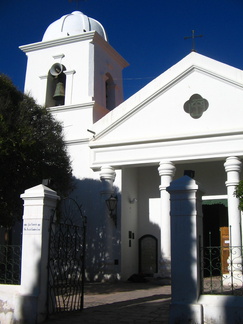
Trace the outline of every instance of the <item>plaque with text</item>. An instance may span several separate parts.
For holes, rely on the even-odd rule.
[[[25,221],[23,227],[23,234],[41,234],[42,226],[41,227],[41,222],[39,221]]]

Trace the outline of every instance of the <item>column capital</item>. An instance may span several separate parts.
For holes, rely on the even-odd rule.
[[[115,179],[116,175],[115,169],[112,167],[108,165],[105,165],[101,167],[100,175],[100,179],[105,181],[109,181],[113,183]]]
[[[224,163],[225,170],[227,174],[227,180],[225,183],[227,187],[231,186],[235,186],[238,185],[240,178],[239,174],[241,170],[241,166],[242,164],[238,157],[229,157],[225,160],[227,161]]]
[[[160,162],[160,165],[158,169],[160,177],[161,177],[161,184],[159,187],[160,191],[165,190],[169,186],[171,181],[172,181],[176,169],[174,165],[171,161],[170,161],[165,160]]]
[[[238,157],[228,157],[226,160],[225,164],[224,162],[225,171],[228,172],[233,171],[240,172],[241,170],[241,166],[242,164]]]
[[[105,165],[101,167],[100,175],[100,179],[102,182],[102,193],[105,194],[112,194],[113,192],[113,183],[115,179],[116,175],[115,169],[112,167],[108,165]]]
[[[175,173],[176,168],[175,167],[173,163],[173,162],[166,160],[162,160],[160,163],[160,165],[158,169],[160,177],[161,176],[169,176],[173,177]]]

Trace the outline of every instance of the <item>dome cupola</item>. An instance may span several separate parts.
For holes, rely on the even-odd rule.
[[[91,31],[95,31],[107,41],[106,33],[102,25],[96,20],[85,15],[79,11],[75,11],[70,14],[65,15],[60,18],[49,25],[44,34],[42,41],[47,41],[65,37],[78,35],[87,32]]]

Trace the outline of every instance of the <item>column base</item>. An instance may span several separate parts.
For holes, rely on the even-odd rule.
[[[188,303],[188,304],[173,303],[170,306],[170,313],[169,322],[170,324],[183,323],[190,323],[203,324],[203,309],[202,305],[198,304],[192,304]]]
[[[226,288],[229,288],[231,291],[232,287],[234,291],[235,290],[242,288],[243,284],[243,276],[242,271],[233,271],[232,273],[224,274],[223,274],[222,278],[223,282],[223,286]]]
[[[157,277],[159,277],[165,279],[171,279],[171,260],[166,259],[162,259],[159,265],[159,267]]]

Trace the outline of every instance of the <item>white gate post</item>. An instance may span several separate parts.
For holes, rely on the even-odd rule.
[[[48,267],[49,229],[50,219],[52,214],[55,209],[58,198],[56,192],[42,185],[38,185],[25,191],[26,192],[20,196],[24,201],[23,228],[22,249],[22,256],[20,298],[20,307],[19,312],[22,319],[29,323],[40,323],[46,318],[47,312],[47,303]]]
[[[200,293],[200,262],[199,239],[202,234],[202,213],[201,202],[202,192],[197,182],[188,176],[184,176],[172,182],[167,189],[171,196],[171,268],[172,290],[172,299],[170,313],[170,324],[183,323],[192,323],[199,324],[203,323],[203,312],[202,305],[198,304],[198,300]]]

